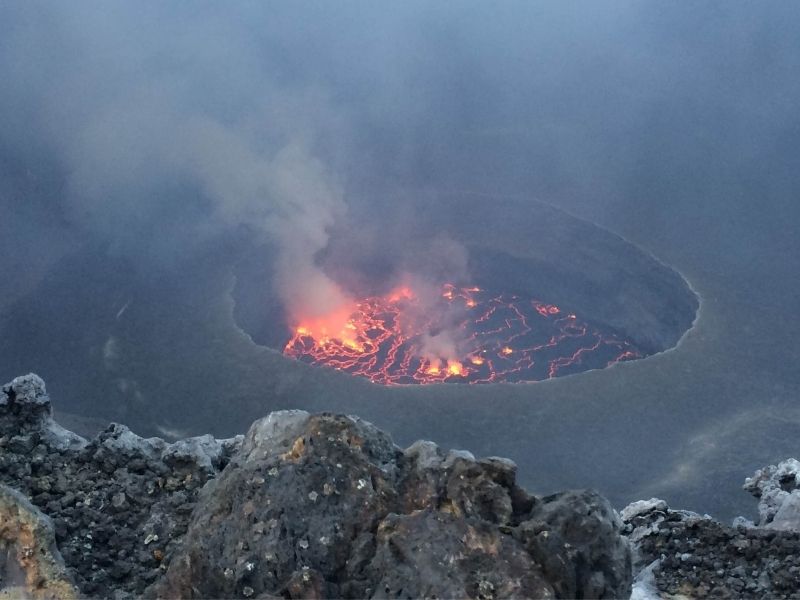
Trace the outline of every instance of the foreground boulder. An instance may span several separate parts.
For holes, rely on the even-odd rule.
[[[187,533],[164,578],[149,591],[156,597],[433,597],[622,597],[630,594],[630,551],[619,533],[621,523],[607,502],[592,491],[535,499],[516,486],[514,464],[500,459],[476,460],[466,452],[444,453],[431,443],[418,443],[404,453],[373,425],[352,417],[288,411],[272,414],[251,426],[241,449],[220,475],[203,489]]]
[[[404,451],[374,426],[355,417],[288,411],[274,413],[254,423],[246,435],[226,441],[204,436],[168,443],[158,438],[143,439],[121,425],[113,424],[88,441],[55,424],[43,380],[30,374],[4,386],[0,395],[0,481],[19,490],[49,519],[12,493],[17,512],[4,521],[9,541],[29,532],[23,553],[35,546],[42,554],[22,578],[19,561],[7,561],[3,576],[15,586],[12,597],[24,594],[68,598],[76,593],[63,573],[74,579],[80,597],[116,598],[164,597],[314,598],[330,597],[625,598],[631,591],[631,552],[620,532],[621,521],[605,499],[593,492],[579,490],[538,499],[516,485],[516,464],[501,458],[476,459],[465,451],[443,451],[431,442],[417,442]],[[18,556],[9,544],[0,548],[0,558]],[[66,568],[61,568],[53,542],[53,531]]]
[[[590,598],[619,597],[620,590],[627,590],[630,584],[631,552],[628,542],[618,535],[623,526],[620,518],[604,498],[590,491],[570,491],[547,497],[533,507],[528,520],[520,524],[513,534],[523,542],[531,555],[542,567],[560,598]]]
[[[289,411],[274,413],[254,423],[247,435],[225,441],[204,436],[168,443],[158,438],[141,438],[122,425],[113,424],[88,441],[55,424],[43,380],[28,374],[0,388],[0,481],[22,493],[0,487],[0,597],[95,598],[183,597],[298,598],[347,597],[596,598],[627,597],[631,591],[631,545],[637,574],[633,597],[796,598],[800,585],[800,535],[795,517],[800,486],[800,463],[792,459],[757,471],[744,487],[760,500],[757,525],[739,517],[731,527],[692,512],[670,509],[662,499],[634,502],[619,516],[599,494],[578,490],[537,498],[516,485],[516,466],[509,460],[494,457],[477,460],[467,451],[443,451],[432,442],[419,441],[403,451],[376,427],[355,417]]]
[[[67,600],[80,597],[68,574],[62,558],[56,546],[52,522],[31,504],[22,494],[0,484],[0,597],[15,598],[32,598],[38,600]]]

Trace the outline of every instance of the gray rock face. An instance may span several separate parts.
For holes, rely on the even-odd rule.
[[[344,417],[316,417],[293,411],[273,414],[255,423],[247,434],[241,451],[219,477],[204,489],[179,559],[173,563],[167,575],[168,585],[159,592],[167,597],[243,597],[247,587],[259,594],[266,592],[279,593],[293,577],[302,575],[303,567],[323,575],[325,596],[338,596],[336,584],[324,576],[344,571],[349,555],[349,542],[376,529],[381,516],[387,514],[395,499],[393,459],[398,452],[387,437],[372,426]]]
[[[22,450],[29,449],[19,445],[30,443],[24,436],[31,434],[43,439],[48,445],[58,449],[78,449],[85,445],[86,440],[63,428],[52,419],[52,406],[43,380],[34,373],[16,378],[9,383],[4,385],[0,391],[0,437],[8,438]]]
[[[213,474],[220,469],[225,456],[230,456],[241,444],[244,436],[239,436],[229,439],[219,440],[208,434],[206,435],[183,439],[168,445],[161,451],[161,460],[167,464],[175,467],[188,464],[195,465],[209,474]]]
[[[623,521],[630,522],[635,518],[639,516],[655,512],[665,513],[668,509],[667,503],[663,500],[656,498],[652,498],[649,500],[636,501],[630,504],[621,511],[620,516]]]
[[[290,411],[273,414],[253,424],[239,452],[219,476],[204,488],[188,531],[165,576],[148,593],[160,597],[354,597],[623,597],[631,590],[631,557],[627,543],[619,534],[621,523],[607,502],[592,492],[574,492],[538,501],[516,486],[513,462],[495,458],[476,460],[468,452],[443,453],[431,442],[417,442],[404,453],[373,425],[351,417]]]
[[[671,510],[663,500],[654,499],[635,503],[622,511],[624,530],[634,546],[634,572],[638,572],[636,590],[638,597],[651,597],[654,590],[661,596],[740,598],[796,598],[800,585],[800,532],[778,530],[768,527],[726,526],[709,517],[686,511]]]
[[[257,460],[285,450],[287,445],[294,442],[306,426],[310,418],[310,414],[305,411],[297,410],[286,410],[272,413],[266,417],[258,420],[252,424],[245,437],[241,453],[245,459]]]
[[[79,587],[81,597],[139,597],[146,586],[162,575],[161,564],[170,560],[172,551],[184,534],[200,488],[223,467],[242,443],[242,436],[229,440],[215,440],[208,435],[169,444],[158,438],[142,439],[123,425],[112,424],[89,442],[69,432],[60,433],[58,425],[52,421],[50,402],[41,379],[33,374],[7,384],[0,395],[0,481],[21,491],[42,511],[52,519],[56,539],[68,571]]]
[[[606,499],[593,491],[570,491],[546,497],[535,505],[527,520],[520,525],[516,533],[534,559],[544,566],[543,570],[561,598],[604,598],[619,597],[623,590],[630,594],[632,560],[630,547],[627,540],[619,536],[623,523]]]
[[[404,452],[385,433],[357,417],[289,411],[274,413],[254,423],[246,435],[226,441],[203,435],[169,444],[160,438],[142,439],[123,425],[113,424],[88,441],[58,429],[42,380],[31,374],[4,386],[0,401],[0,482],[16,487],[49,517],[69,575],[75,580],[81,597],[241,597],[245,598],[370,597],[460,597],[483,598],[524,597],[626,597],[631,589],[630,550],[619,532],[620,522],[605,500],[591,492],[571,492],[539,500],[516,485],[516,464],[500,457],[477,459],[467,451],[443,451],[431,442],[417,442]],[[11,562],[5,576],[16,581],[20,575]],[[9,553],[0,547],[0,560]]]
[[[800,531],[800,462],[794,459],[787,459],[776,465],[772,465],[759,470],[750,478],[746,479],[743,489],[758,498],[759,521],[756,525],[774,529],[788,531]]]
[[[375,554],[363,573],[365,584],[351,586],[347,591],[350,597],[397,598],[556,598],[555,592],[533,557],[511,537],[485,521],[460,518],[447,512],[426,509],[407,515],[390,514],[382,520],[375,536]]]

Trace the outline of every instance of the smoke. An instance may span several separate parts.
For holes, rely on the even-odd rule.
[[[107,243],[113,252],[126,256],[147,268],[173,268],[222,236],[239,234],[269,240],[277,249],[275,285],[290,314],[318,314],[346,302],[342,289],[317,267],[315,256],[328,244],[328,230],[347,213],[341,181],[321,157],[321,140],[334,135],[344,147],[347,127],[320,90],[311,84],[286,82],[259,44],[260,38],[248,35],[244,20],[251,9],[232,17],[209,5],[199,5],[189,14],[177,6],[23,4],[3,6],[5,29],[0,72],[15,74],[16,89],[0,93],[2,149],[18,153],[21,139],[32,138],[38,164],[48,155],[63,180],[50,204],[74,230]],[[25,122],[25,133],[9,117]]]
[[[316,255],[328,245],[329,229],[347,212],[341,187],[334,176],[322,162],[310,153],[308,141],[291,137],[275,154],[259,152],[244,131],[232,131],[215,122],[201,119],[187,124],[179,139],[188,144],[185,150],[171,152],[177,159],[176,170],[186,173],[187,180],[196,182],[205,198],[211,202],[211,216],[204,222],[216,230],[218,225],[230,230],[245,225],[272,240],[278,251],[275,267],[275,283],[290,319],[318,316],[340,307],[349,301],[338,285],[317,264]]]
[[[441,268],[451,264],[452,271],[433,272],[420,269],[400,274],[396,288],[409,290],[413,296],[413,301],[408,303],[398,316],[398,325],[401,332],[408,338],[415,337],[419,331],[425,332],[415,341],[415,347],[411,350],[429,365],[440,368],[451,361],[458,361],[470,352],[468,332],[458,326],[467,314],[461,303],[450,303],[451,297],[446,296],[450,287],[442,283],[462,283],[467,275],[466,264],[462,265],[464,270],[458,271],[459,262],[454,257],[463,258],[464,247],[441,237],[422,247],[441,250]],[[447,258],[457,261],[448,263]]]
[[[269,227],[280,248],[276,266],[276,280],[280,294],[291,320],[295,321],[300,317],[314,317],[327,314],[349,304],[350,300],[338,285],[321,269],[316,261],[317,254],[327,246],[329,239],[329,230],[346,209],[339,188],[330,180],[322,164],[309,158],[302,148],[291,146],[283,150],[277,158],[275,177],[273,181],[277,186],[276,195],[284,200],[283,210],[277,218],[270,220]]]
[[[459,206],[456,193],[443,203],[434,190],[485,192],[499,212],[512,210],[496,193],[541,198],[599,222],[625,223],[625,234],[636,234],[639,219],[659,219],[663,236],[689,241],[711,235],[729,266],[757,265],[745,249],[774,239],[796,251],[798,238],[789,226],[795,211],[797,68],[800,56],[794,25],[800,15],[794,3],[754,7],[727,2],[688,7],[642,2],[584,4],[509,2],[489,7],[484,3],[247,3],[55,3],[0,3],[0,142],[0,234],[0,269],[19,272],[34,256],[43,269],[77,239],[97,239],[146,268],[174,267],[223,236],[260,235],[278,248],[275,282],[285,304],[314,315],[348,300],[330,273],[349,290],[361,287],[358,271],[373,273],[438,269],[437,252],[417,252],[418,244]],[[790,273],[795,265],[776,252],[774,264]],[[373,255],[366,265],[352,248],[361,244]],[[725,227],[717,226],[721,213],[732,215]],[[725,236],[734,227],[748,237]],[[680,215],[693,212],[688,227]]]

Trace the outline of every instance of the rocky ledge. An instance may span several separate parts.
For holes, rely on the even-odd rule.
[[[624,531],[634,547],[634,569],[638,572],[635,589],[640,598],[652,597],[671,598],[800,598],[800,462],[790,459],[773,466],[758,470],[753,477],[747,479],[743,488],[759,499],[757,524],[740,517],[730,525],[723,524],[707,516],[687,511],[670,509],[665,501],[657,499],[635,502],[623,509],[621,516],[625,524]]]
[[[116,423],[88,441],[59,427],[52,419],[52,409],[42,379],[30,374],[4,386],[0,395],[0,482],[16,489],[32,502],[26,518],[38,519],[41,531],[54,533],[57,547],[40,556],[27,550],[13,555],[3,549],[16,542],[12,528],[0,528],[0,557],[5,557],[7,578],[0,585],[20,590],[29,581],[39,581],[40,597],[69,597],[72,580],[79,596],[185,598],[459,597],[614,598],[631,594],[631,552],[618,515],[604,498],[591,491],[570,491],[546,497],[535,497],[515,484],[516,465],[502,458],[477,459],[465,451],[443,451],[431,442],[418,442],[404,450],[374,426],[355,417],[287,411],[273,413],[254,423],[245,436],[219,441],[207,436],[167,443],[158,438],[143,439]],[[0,524],[18,518],[17,508],[0,503]],[[59,549],[65,565],[58,580]],[[53,581],[33,575],[51,572]],[[44,532],[40,544],[50,549]],[[21,507],[26,499],[12,494]]]
[[[297,411],[275,412],[255,422],[245,436],[222,441],[206,435],[170,443],[157,438],[142,439],[122,425],[113,424],[89,441],[55,424],[43,380],[33,374],[15,379],[0,390],[0,597],[197,598],[450,597],[612,598],[635,597],[800,597],[798,513],[800,494],[800,464],[793,460],[760,471],[744,486],[760,499],[758,524],[741,520],[728,527],[706,516],[670,509],[659,499],[634,503],[618,515],[606,500],[593,491],[569,491],[545,497],[534,496],[515,484],[516,465],[502,457],[477,459],[465,451],[445,451],[423,440],[404,450],[374,426],[355,417]]]

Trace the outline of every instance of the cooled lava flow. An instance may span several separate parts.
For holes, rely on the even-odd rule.
[[[284,347],[284,354],[311,364],[332,367],[383,384],[425,384],[447,382],[479,383],[536,381],[607,366],[618,362],[642,357],[641,352],[630,342],[610,333],[604,333],[582,321],[574,314],[564,313],[558,306],[510,294],[496,294],[475,287],[463,288],[445,283],[435,305],[424,310],[420,300],[409,287],[400,288],[384,296],[369,297],[357,303],[345,319],[340,315],[331,322],[345,323],[330,332],[323,320],[301,324]],[[443,339],[450,341],[451,351],[441,351]]]

